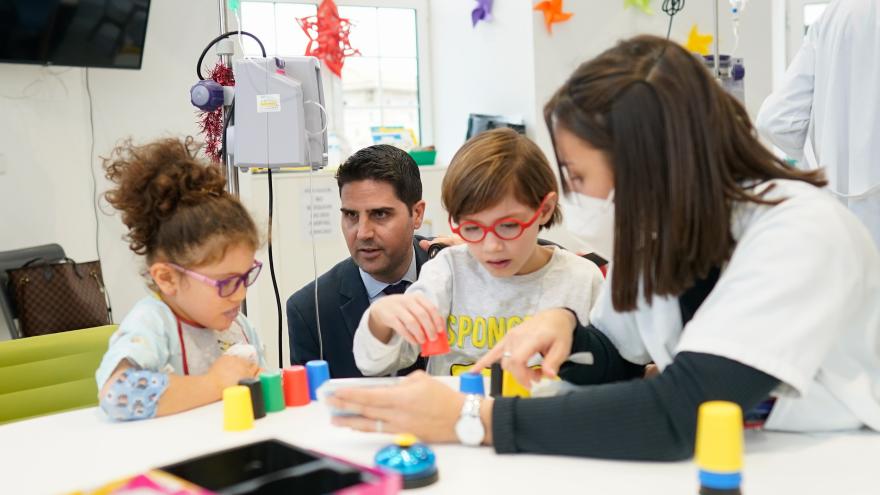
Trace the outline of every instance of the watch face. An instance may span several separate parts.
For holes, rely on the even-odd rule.
[[[460,442],[466,445],[476,446],[480,444],[484,438],[485,432],[482,422],[479,417],[463,417],[456,423],[455,430]]]

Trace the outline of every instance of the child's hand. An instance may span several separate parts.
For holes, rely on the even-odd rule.
[[[426,239],[420,240],[419,245],[420,248],[427,252],[431,245],[436,244],[443,244],[447,246],[454,246],[459,245],[465,242],[460,238],[451,234],[438,236],[432,239]]]
[[[224,353],[224,355],[239,357],[255,364],[259,364],[259,358],[256,349],[253,345],[247,344],[237,343],[228,348]]]
[[[390,331],[396,332],[409,343],[415,345],[420,345],[429,340],[435,340],[437,335],[445,332],[445,324],[436,307],[430,301],[420,294],[403,294],[383,297],[371,306],[370,311],[369,325],[371,330],[378,339],[386,343],[390,338]]]
[[[225,355],[218,358],[212,365],[207,374],[210,380],[217,386],[221,393],[225,388],[237,385],[240,380],[246,378],[252,378],[256,376],[259,370],[256,364],[242,358],[234,356]]]
[[[473,365],[470,371],[476,373],[496,362],[500,362],[503,368],[511,373],[520,384],[529,384],[540,381],[543,376],[555,378],[561,365],[571,353],[574,330],[577,324],[576,318],[568,309],[555,308],[538,312],[531,318],[509,330],[503,339]],[[531,369],[528,362],[537,352],[543,356],[541,371]]]

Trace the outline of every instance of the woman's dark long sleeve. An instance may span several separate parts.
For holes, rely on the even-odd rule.
[[[635,460],[678,460],[693,456],[698,406],[708,400],[726,400],[739,404],[745,412],[765,399],[779,382],[776,378],[738,362],[710,354],[681,352],[661,374],[652,378],[589,386],[570,394],[548,398],[500,398],[495,400],[492,416],[493,442],[498,453],[524,452]],[[615,362],[612,355],[604,365],[620,371],[628,369],[624,363]],[[607,372],[607,376],[614,377],[617,372]],[[624,372],[617,379],[623,379]]]
[[[587,351],[593,354],[593,365],[582,365],[566,362],[560,367],[559,374],[562,379],[578,385],[588,385],[621,381],[644,376],[644,365],[629,362],[622,358],[618,350],[605,334],[591,325],[584,327],[578,324],[574,332],[571,354]]]

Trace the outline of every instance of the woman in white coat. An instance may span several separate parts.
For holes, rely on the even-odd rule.
[[[819,19],[810,27],[803,44],[787,71],[779,89],[769,96],[761,107],[756,124],[760,132],[788,155],[804,162],[806,168],[824,167],[829,183],[829,189],[860,218],[872,233],[876,246],[880,247],[880,63],[880,3],[876,0],[837,0],[830,4]]]
[[[544,356],[542,373],[584,385],[568,395],[527,399],[466,397],[420,373],[406,378],[401,385],[384,389],[338,391],[331,404],[358,412],[362,417],[336,419],[336,423],[365,431],[410,432],[426,440],[492,444],[498,452],[532,452],[628,459],[672,460],[692,456],[698,405],[709,400],[731,400],[768,428],[796,431],[880,428],[880,258],[865,227],[843,206],[819,188],[825,184],[821,172],[789,169],[758,142],[745,109],[716,83],[699,61],[676,44],[646,35],[625,41],[578,68],[544,108],[565,185],[574,192],[614,202],[614,263],[589,322],[578,322],[569,309],[543,311],[511,330],[474,368],[482,368],[497,360],[523,384],[541,378],[526,365],[536,352]],[[573,352],[592,352],[593,365],[563,364]],[[654,362],[661,372],[643,379],[645,365]]]

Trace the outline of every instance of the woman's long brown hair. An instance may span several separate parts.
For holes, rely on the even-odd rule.
[[[554,127],[560,126],[605,154],[612,165],[615,185],[615,221],[614,266],[611,280],[612,300],[616,311],[636,309],[640,283],[648,304],[654,296],[678,295],[715,267],[720,267],[728,260],[736,244],[731,233],[732,205],[741,201],[775,205],[754,192],[754,186],[773,179],[801,180],[820,187],[826,184],[820,171],[798,171],[786,166],[759,142],[745,108],[716,82],[699,60],[675,43],[654,36],[640,36],[622,42],[579,67],[547,103],[543,113],[552,137]]]

